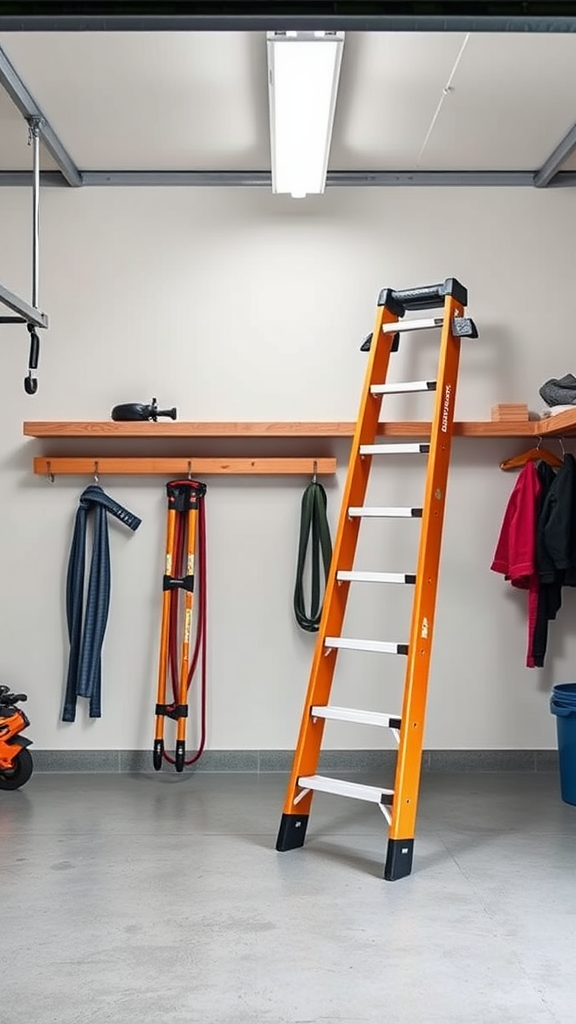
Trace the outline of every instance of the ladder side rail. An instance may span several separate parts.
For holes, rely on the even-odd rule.
[[[447,294],[445,301],[444,321],[441,335],[436,396],[432,424],[413,606],[409,639],[409,649],[405,679],[400,740],[394,788],[395,794],[384,877],[390,881],[410,874],[419,789],[428,682],[433,639],[438,578],[455,405],[461,339],[452,333],[453,317],[463,317],[463,307],[456,297]]]
[[[394,336],[383,333],[383,326],[399,318],[385,306],[378,306],[356,426],[350,450],[350,456],[330,569],[326,583],[323,611],[319,627],[297,743],[283,810],[283,816],[295,814],[294,801],[298,792],[298,776],[315,774],[321,746],[325,720],[311,717],[311,706],[328,704],[337,657],[337,650],[324,647],[327,635],[340,635],[344,620],[350,581],[337,581],[336,572],[341,569],[350,570],[353,566],[361,520],[349,516],[348,507],[363,505],[368,485],[372,458],[359,456],[360,446],[373,440],[376,435],[383,396],[370,394],[371,385],[386,380]],[[298,802],[298,817],[309,815],[312,796],[311,791]]]

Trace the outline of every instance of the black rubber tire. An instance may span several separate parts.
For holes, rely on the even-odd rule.
[[[22,748],[18,755],[14,758],[12,770],[0,770],[0,790],[15,790],[21,787],[28,782],[33,772],[33,759],[28,749]]]

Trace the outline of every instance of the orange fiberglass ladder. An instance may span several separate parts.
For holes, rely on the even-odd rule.
[[[427,691],[434,622],[438,575],[461,337],[478,337],[474,322],[463,315],[468,292],[456,279],[448,279],[442,284],[401,291],[385,289],[380,293],[374,330],[363,346],[369,357],[343,497],[342,506],[302,720],[276,846],[280,852],[303,846],[314,792],[320,791],[377,803],[390,825],[384,879],[397,880],[411,873],[422,753]],[[325,722],[327,718],[391,729],[399,744],[394,790],[316,775]],[[403,656],[407,657],[402,715],[331,706],[329,702],[338,649],[345,649]],[[350,584],[365,582],[415,585],[410,632],[408,643],[345,638],[341,635]],[[360,522],[366,517],[422,519],[416,574],[353,571]],[[411,453],[429,455],[423,507],[364,507],[364,503],[373,457]],[[429,391],[437,393],[429,443],[393,444],[378,443],[377,436],[383,396]],[[440,327],[441,333],[437,380],[385,384],[391,352],[397,351],[401,333]],[[401,320],[407,311],[429,310],[443,307],[443,317]]]

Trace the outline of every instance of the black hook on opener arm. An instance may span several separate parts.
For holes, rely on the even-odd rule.
[[[30,348],[28,366],[28,374],[24,379],[24,389],[28,395],[32,395],[36,393],[38,388],[38,382],[36,378],[32,376],[32,371],[38,368],[40,349],[40,340],[34,325],[29,323],[27,327],[30,337]]]

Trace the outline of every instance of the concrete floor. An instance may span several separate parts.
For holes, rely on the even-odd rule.
[[[0,792],[0,900],[2,956],[0,1021],[4,1024],[292,1024],[366,1024],[568,1024],[576,1018],[576,809],[560,803],[556,776],[538,773],[437,775],[424,777],[413,876],[393,884],[381,880],[386,837],[384,820],[376,807],[317,793],[304,850],[279,855],[273,850],[285,785],[284,775],[201,774],[186,776],[37,774],[20,793]]]

